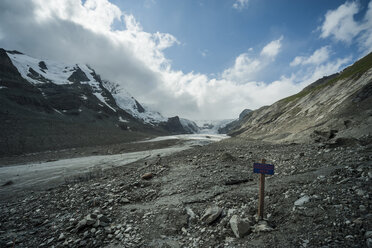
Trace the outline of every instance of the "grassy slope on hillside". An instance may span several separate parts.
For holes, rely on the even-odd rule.
[[[316,87],[307,90],[303,90],[300,92],[296,94],[280,100],[280,102],[287,103],[292,101],[303,97],[309,94],[314,91],[318,91],[329,85],[333,84],[339,80],[351,77],[355,77],[358,78],[365,72],[372,67],[372,53],[368,54],[368,55],[356,62],[351,66],[342,71],[338,76],[334,78],[323,84],[321,84]]]

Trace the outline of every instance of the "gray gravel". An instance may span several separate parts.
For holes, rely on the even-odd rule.
[[[269,144],[245,139],[233,138],[201,147],[197,147],[165,157],[157,157],[135,162],[126,166],[110,169],[95,177],[72,181],[48,191],[37,191],[0,202],[0,246],[33,247],[215,247],[367,247],[371,242],[372,221],[370,192],[372,176],[372,145],[326,148],[303,144]],[[258,174],[253,174],[252,169],[253,162],[259,162],[263,158],[276,166],[275,176],[266,176],[265,221],[257,222],[256,217],[258,193]],[[237,239],[229,222],[234,215],[248,223],[251,229]],[[206,223],[201,218],[210,206],[218,206],[222,211],[212,222]],[[153,177],[146,180],[140,177],[146,173],[152,173]]]

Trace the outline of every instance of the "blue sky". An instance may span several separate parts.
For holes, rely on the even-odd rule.
[[[167,116],[177,115],[194,120],[236,118],[244,108],[256,109],[296,93],[319,78],[338,72],[372,50],[372,3],[367,0],[333,1],[309,0],[121,0],[61,0],[57,1],[41,0],[1,0],[0,5],[0,47],[19,50],[34,57],[73,63],[86,63],[93,67],[103,78],[117,83],[145,105]]]
[[[252,48],[251,54],[257,53],[266,43],[283,36],[282,52],[276,59],[276,66],[272,68],[271,73],[260,74],[260,80],[269,81],[277,79],[283,73],[289,73],[296,69],[287,66],[296,55],[307,55],[320,47],[332,44],[333,50],[333,57],[352,55],[355,60],[366,52],[360,51],[356,43],[346,44],[332,41],[332,38],[324,39],[319,37],[321,32],[317,29],[321,25],[328,10],[336,9],[346,1],[314,0],[310,1],[304,0],[296,1],[292,0],[280,1],[258,0],[250,0],[247,5],[239,9],[233,8],[234,1],[208,0],[197,0],[179,1],[169,0],[139,1],[113,0],[112,2],[128,13],[133,14],[145,30],[152,33],[156,32],[169,33],[175,36],[180,43],[164,51],[166,57],[172,60],[172,67],[187,72],[193,71],[205,74],[217,74],[233,64],[236,57]],[[362,19],[368,7],[368,1],[357,1],[361,11],[355,16],[355,20]],[[121,28],[119,23],[115,28]]]

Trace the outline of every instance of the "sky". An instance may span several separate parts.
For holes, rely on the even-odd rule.
[[[246,108],[256,109],[298,92],[306,86],[324,76],[338,72],[372,51],[372,2],[365,0],[347,1],[323,0],[126,0],[1,0],[0,5],[0,47],[10,50],[18,50],[33,57],[72,63],[84,63],[93,67],[102,78],[118,83],[143,104],[169,117],[175,115],[194,120],[237,118],[240,112]]]

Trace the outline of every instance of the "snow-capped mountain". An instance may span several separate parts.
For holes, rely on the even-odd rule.
[[[106,89],[110,91],[116,102],[119,107],[129,113],[134,117],[143,121],[144,123],[149,124],[156,125],[162,122],[167,122],[168,119],[163,116],[158,112],[150,110],[149,108],[141,104],[128,92],[117,84],[113,83],[109,81],[103,80],[103,85]]]
[[[79,83],[89,85],[93,90],[93,94],[100,102],[116,112],[117,110],[115,107],[110,105],[110,101],[103,92],[102,86],[107,89],[115,100],[117,106],[124,110],[135,118],[142,120],[145,124],[158,124],[161,122],[166,122],[167,118],[163,117],[159,112],[152,111],[147,108],[142,106],[139,102],[124,89],[117,84],[108,81],[102,80],[96,75],[95,71],[88,66],[83,64],[68,65],[63,63],[47,60],[41,61],[21,53],[11,52],[7,52],[9,57],[24,79],[35,84],[40,84],[51,83],[61,85]],[[123,117],[119,116],[119,120],[123,122],[127,121]],[[86,96],[82,95],[81,98],[86,100]]]
[[[141,104],[124,89],[115,83],[103,80],[90,66],[82,64],[69,64],[48,60],[40,60],[16,51],[6,51],[0,48],[0,120],[0,149],[3,153],[10,154],[52,149],[129,141],[155,135],[191,133],[197,132],[191,122],[177,117],[167,118]]]

